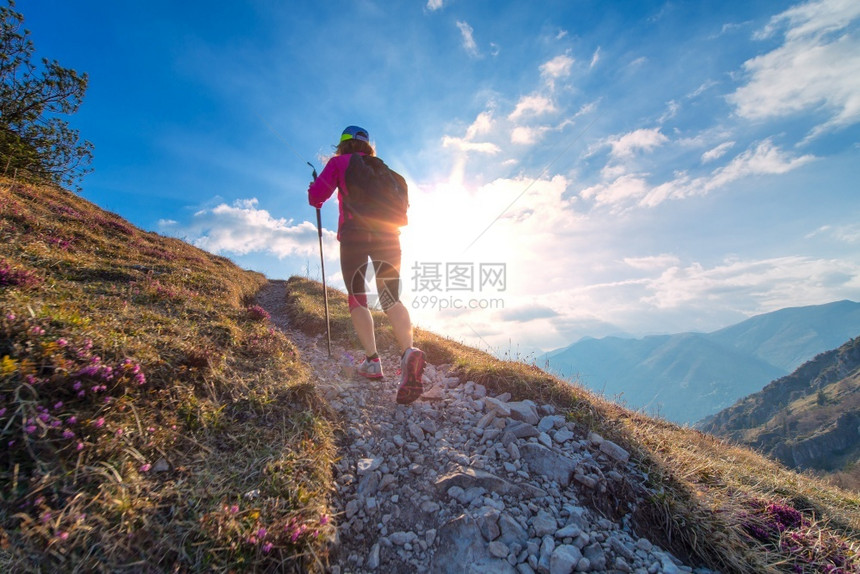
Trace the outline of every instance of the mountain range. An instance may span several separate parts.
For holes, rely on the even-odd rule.
[[[838,348],[818,355],[787,376],[772,382],[759,392],[744,398],[731,407],[703,420],[697,427],[702,430],[751,447],[778,460],[790,468],[830,471],[839,470],[860,458],[860,336]]]
[[[844,300],[821,305],[788,308],[756,316],[731,326],[709,333],[686,333],[650,336],[633,339],[610,337],[598,339],[586,338],[566,347],[549,352],[538,359],[552,371],[626,405],[683,424],[691,424],[733,405],[738,399],[757,392],[770,382],[789,374],[806,361],[825,351],[834,349],[860,334],[860,303]]]

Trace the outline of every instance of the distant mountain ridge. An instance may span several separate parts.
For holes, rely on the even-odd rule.
[[[760,390],[770,382],[784,376],[819,353],[836,348],[853,337],[860,335],[860,303],[844,300],[822,305],[788,308],[757,316],[711,333],[686,333],[630,339],[615,337],[581,340],[569,346],[545,354],[540,358],[555,372],[578,381],[590,389],[620,400],[629,406],[662,416],[675,422],[691,424],[732,405],[739,399]]]
[[[772,382],[759,392],[744,398],[731,407],[709,417],[697,425],[699,429],[751,447],[775,458],[790,468],[803,469],[811,468],[829,471],[841,469],[844,465],[860,459],[860,336],[836,349],[820,354],[789,375]]]

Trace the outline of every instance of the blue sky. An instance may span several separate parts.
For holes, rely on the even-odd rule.
[[[311,161],[320,168],[346,124],[368,128],[380,156],[410,181],[410,226],[404,229],[404,297],[417,324],[497,353],[527,353],[559,347],[585,336],[714,330],[766,311],[860,297],[860,5],[855,0],[682,2],[510,1],[164,2],[129,3],[88,0],[18,0],[38,53],[90,75],[85,103],[70,122],[95,146],[94,172],[84,179],[82,196],[148,230],[176,236],[272,277],[320,276],[315,214],[305,201]],[[337,211],[333,201],[324,206],[326,270],[330,284],[342,287],[334,235]]]

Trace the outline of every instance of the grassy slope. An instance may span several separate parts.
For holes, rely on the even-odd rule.
[[[494,393],[510,392],[515,399],[527,399],[555,404],[571,419],[627,448],[642,471],[649,477],[646,484],[628,484],[626,489],[597,496],[590,501],[602,512],[611,515],[626,511],[628,500],[643,500],[634,519],[641,533],[687,559],[725,572],[832,571],[850,572],[860,568],[860,496],[833,487],[810,476],[793,473],[748,449],[735,447],[703,433],[635,413],[553,377],[533,365],[499,359],[426,331],[416,330],[416,345],[425,350],[431,363],[452,365],[462,377],[484,384]],[[311,334],[325,333],[321,284],[294,276],[288,283],[288,307],[292,322]],[[333,338],[347,344],[355,344],[343,293],[328,291]],[[376,314],[379,332],[386,337],[384,344],[393,345],[384,315]]]
[[[264,311],[247,305],[266,278],[178,241],[138,230],[120,218],[58,188],[23,185],[0,178],[0,464],[0,571],[115,571],[130,567],[188,571],[254,568],[292,570],[314,568],[324,561],[324,546],[332,534],[327,505],[333,447],[331,428],[293,344],[268,326]]]
[[[327,503],[334,453],[332,423],[291,343],[269,327],[263,312],[247,305],[265,278],[177,241],[141,231],[73,195],[55,188],[22,186],[0,178],[0,439],[6,450],[0,452],[0,570],[117,570],[135,564],[162,570],[301,569],[321,566],[332,531]],[[786,470],[745,449],[732,447],[700,433],[633,413],[550,376],[533,366],[498,359],[423,330],[415,337],[435,364],[446,363],[494,391],[558,405],[575,421],[625,446],[649,481],[591,500],[604,513],[622,512],[625,500],[642,499],[635,520],[641,532],[678,554],[728,572],[791,570],[796,565],[812,569],[856,558],[860,526],[860,498]],[[321,285],[295,277],[289,281],[289,306],[293,321],[312,334],[325,332]],[[344,294],[330,291],[333,333],[341,341],[353,343]],[[383,345],[392,343],[382,316]]]

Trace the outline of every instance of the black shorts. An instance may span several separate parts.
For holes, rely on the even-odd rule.
[[[340,256],[342,275],[348,291],[350,309],[368,306],[367,271],[372,263],[376,281],[378,301],[382,309],[387,310],[400,300],[400,282],[401,248],[398,234],[380,234],[351,230],[342,234],[340,241]]]

